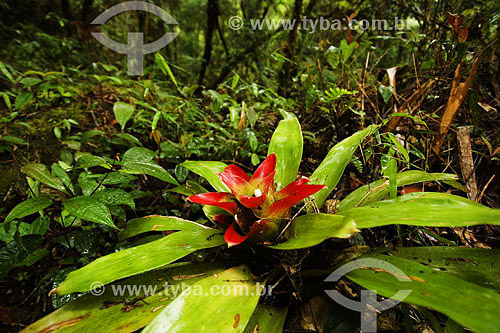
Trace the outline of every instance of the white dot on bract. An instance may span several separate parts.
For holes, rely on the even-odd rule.
[[[261,197],[262,195],[262,191],[259,189],[255,189],[254,193],[255,197]]]

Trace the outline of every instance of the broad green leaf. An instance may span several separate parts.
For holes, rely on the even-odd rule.
[[[96,192],[92,197],[96,199],[107,205],[128,205],[131,209],[135,210],[135,204],[133,199],[130,194],[120,189],[112,188],[105,189]]]
[[[30,199],[22,202],[16,205],[10,212],[7,216],[4,223],[7,223],[15,219],[19,219],[35,213],[40,211],[46,208],[52,204],[51,200],[47,198],[33,198],[35,199]]]
[[[38,78],[28,77],[24,78],[19,82],[26,88],[31,87],[41,82],[42,82],[42,80]]]
[[[151,161],[156,157],[156,153],[155,152],[145,148],[139,147],[133,147],[135,148],[131,148],[125,152],[122,158],[122,162],[124,163],[133,162],[147,162]]]
[[[26,143],[23,139],[16,137],[7,135],[0,138],[0,141],[6,142],[18,145],[26,145]]]
[[[244,333],[249,333],[260,332],[267,333],[282,332],[284,326],[288,311],[288,307],[279,308],[269,305],[259,303],[245,329]]]
[[[52,174],[60,179],[67,188],[74,194],[74,188],[70,178],[63,167],[62,167],[57,163],[53,163],[51,167],[52,169]],[[59,161],[63,164],[65,162]]]
[[[230,189],[224,184],[223,184],[218,175],[220,173],[224,171],[227,165],[221,162],[213,161],[185,161],[179,165],[181,165],[192,172],[204,178],[213,186],[216,191],[221,192],[230,192]]]
[[[88,154],[85,154],[78,158],[76,166],[79,168],[85,168],[85,169],[98,166],[107,166],[108,164],[105,159],[101,157]]]
[[[248,268],[242,266],[232,268],[204,279],[192,285],[190,289],[186,290],[171,303],[142,331],[143,333],[164,332],[174,333],[179,332],[243,332],[249,321],[258,303],[262,289],[261,285],[255,282]]]
[[[465,280],[482,286],[500,291],[500,265],[498,265],[500,258],[500,250],[496,249],[469,248],[442,246],[433,246],[431,247],[411,247],[399,248],[391,250],[385,249],[380,251],[411,260],[440,271],[445,272]]]
[[[63,295],[75,292],[85,292],[93,289],[96,283],[106,284],[114,281],[123,278],[160,268],[201,249],[216,247],[225,244],[223,237],[218,230],[210,229],[209,230],[191,231],[179,231],[164,237],[158,240],[135,247],[130,248],[102,257],[83,267],[70,273],[66,279],[56,290],[58,294]]]
[[[274,246],[269,246],[270,248],[284,250],[307,248],[319,244],[329,238],[350,238],[357,230],[354,221],[344,218],[344,216],[327,214],[316,214],[314,213],[301,216],[295,219],[290,226],[289,236],[287,241]]]
[[[382,179],[361,187],[352,192],[339,203],[337,209],[339,211],[360,206],[365,206],[383,199],[389,195],[389,183],[387,179]],[[432,181],[447,181],[456,180],[458,177],[452,174],[434,173],[428,173],[423,171],[414,170],[410,171],[402,172],[396,175],[397,186],[404,186],[421,182]]]
[[[45,165],[36,163],[32,163],[24,166],[21,169],[22,172],[32,178],[50,187],[62,192],[66,192],[65,188],[62,182],[59,178],[53,176],[49,171]]]
[[[321,207],[328,196],[335,188],[346,167],[349,163],[355,151],[365,138],[375,132],[378,126],[373,125],[363,130],[358,132],[338,144],[331,149],[323,161],[310,177],[311,183],[328,186],[326,188],[314,194],[313,196],[318,207]]]
[[[461,197],[444,193],[421,192],[404,195],[392,200],[381,201],[367,206],[343,210],[341,214],[355,221],[357,228],[369,228],[395,224],[442,227],[461,227],[485,224],[493,224],[500,225],[500,210],[496,209],[492,209]]]
[[[15,108],[17,109],[21,109],[27,106],[34,98],[34,93],[32,92],[23,92],[17,96],[15,102]]]
[[[387,297],[391,297],[401,290],[412,290],[404,302],[430,308],[443,313],[458,323],[476,332],[497,332],[500,325],[500,317],[497,312],[500,307],[500,296],[496,291],[468,282],[453,275],[413,261],[395,256],[391,256],[379,254],[370,254],[363,257],[372,258],[385,261],[395,266],[409,277],[397,279],[392,273],[376,268],[371,268],[358,269],[347,274],[348,278],[365,288],[371,290],[376,290],[378,294]]]
[[[116,102],[114,105],[113,110],[116,118],[121,127],[122,131],[125,129],[126,124],[128,121],[132,116],[135,110],[135,106],[132,105],[128,103],[120,102]]]
[[[186,264],[182,263],[169,265],[169,268],[150,272],[142,275],[129,278],[111,285],[107,285],[100,296],[89,294],[82,296],[34,323],[21,332],[50,332],[60,327],[65,332],[101,332],[104,326],[108,332],[118,332],[125,333],[137,331],[149,324],[167,306],[186,288],[206,277],[220,272],[225,267],[218,264]],[[128,305],[123,301],[128,300]]]
[[[173,184],[178,186],[179,184],[164,168],[157,164],[152,161],[147,162],[133,161],[132,162],[128,162],[123,165],[125,171],[135,174],[146,174],[157,178],[165,182]]]
[[[102,183],[104,185],[112,185],[127,184],[137,179],[137,177],[133,176],[133,175],[121,172],[112,172],[99,177],[97,180],[98,183]]]
[[[124,239],[132,237],[142,233],[153,231],[186,231],[209,230],[210,228],[204,226],[195,222],[194,222],[176,217],[173,217],[154,215],[133,219],[127,222],[125,229],[119,235],[120,239]]]
[[[89,221],[106,225],[113,228],[118,229],[114,224],[110,213],[108,208],[101,202],[95,198],[88,196],[79,196],[70,199],[63,202],[64,208],[72,215],[81,219]]]
[[[299,122],[295,116],[292,116],[280,122],[272,137],[270,144],[269,143],[268,155],[275,153],[277,158],[276,173],[274,180],[278,191],[279,190],[296,180],[299,167],[301,162],[303,150],[303,141],[301,128]]]

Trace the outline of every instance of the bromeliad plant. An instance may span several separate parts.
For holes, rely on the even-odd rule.
[[[189,200],[195,203],[219,207],[231,215],[223,213],[214,216],[213,220],[227,229],[224,238],[229,247],[240,244],[246,240],[263,242],[272,240],[277,236],[280,229],[281,222],[290,217],[290,210],[292,206],[327,186],[321,185],[308,185],[309,179],[303,178],[293,182],[280,191],[275,191],[274,180],[276,165],[276,154],[271,153],[250,178],[242,169],[235,165],[229,165],[219,176],[223,183],[230,188],[231,192],[220,192],[204,193],[190,196]]]
[[[148,238],[139,239],[139,245],[100,258],[88,265],[71,273],[53,292],[62,295],[78,292],[90,292],[26,328],[25,332],[96,330],[106,327],[107,331],[131,332],[144,328],[144,332],[280,332],[287,317],[287,307],[260,302],[262,287],[243,260],[236,266],[221,262],[192,263],[187,258],[182,262],[173,263],[199,250],[247,243],[252,247],[259,246],[275,255],[286,252],[275,250],[292,250],[312,247],[329,238],[349,238],[360,229],[395,224],[442,227],[461,227],[482,224],[500,224],[500,212],[451,194],[419,192],[384,200],[394,187],[427,181],[454,181],[454,175],[410,171],[389,175],[389,180],[384,179],[357,189],[339,203],[336,214],[317,213],[336,186],[353,153],[365,138],[378,130],[375,125],[358,132],[335,146],[309,178],[296,179],[302,156],[303,141],[300,125],[294,116],[287,115],[277,128],[270,143],[268,156],[251,177],[234,165],[228,166],[220,162],[185,161],[182,166],[207,180],[217,192],[192,194],[189,201],[201,204],[207,217],[225,230],[224,236],[219,229],[175,217],[152,216],[131,220],[118,236],[123,240],[149,232],[168,232],[166,236],[152,241]],[[377,289],[380,295],[390,297],[402,288],[414,290],[405,302],[439,311],[460,325],[479,332],[491,332],[500,327],[500,318],[496,315],[500,302],[500,266],[493,264],[500,254],[492,250],[449,247],[432,247],[353,251],[343,257],[368,256],[392,263],[408,275],[411,281],[402,282],[389,272],[378,269],[359,269],[348,273],[346,277],[366,288]],[[115,292],[132,285],[150,285],[149,292],[144,289],[125,299]],[[306,209],[291,210],[295,204],[309,197]],[[270,283],[279,283],[271,273],[260,278]],[[484,274],[472,273],[465,263],[482,270]],[[208,290],[234,290],[234,292],[209,294]],[[174,293],[181,285],[190,289]],[[176,191],[187,192],[187,187],[180,186]],[[257,291],[242,294],[241,289]],[[316,276],[317,270],[307,276]]]

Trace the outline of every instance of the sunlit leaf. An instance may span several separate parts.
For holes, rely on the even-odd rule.
[[[218,175],[220,173],[224,171],[227,165],[221,162],[213,161],[185,161],[179,165],[181,165],[192,172],[204,178],[213,186],[216,191],[223,192],[230,192],[230,189],[224,184],[223,184]]]
[[[381,179],[370,184],[358,188],[343,199],[338,205],[337,209],[339,211],[360,206],[365,206],[367,205],[383,199],[389,195],[389,181],[385,179]],[[402,172],[396,175],[397,186],[404,186],[421,182],[432,181],[447,181],[456,180],[458,177],[452,174],[432,173],[428,173],[423,171],[414,170],[410,171]]]
[[[404,195],[392,200],[385,200],[362,207],[347,209],[342,211],[341,214],[355,221],[357,228],[369,228],[395,224],[442,227],[461,227],[485,224],[493,224],[500,225],[500,210],[486,207],[475,202],[461,197],[445,193],[418,192]]]
[[[165,269],[149,272],[145,274],[129,278],[105,287],[102,295],[96,296],[89,294],[82,296],[34,323],[23,330],[24,333],[33,332],[50,332],[60,327],[64,327],[64,332],[99,332],[105,327],[107,331],[126,333],[137,331],[149,324],[167,306],[186,288],[201,280],[222,270],[224,266],[217,264],[186,264],[171,264]]]
[[[356,149],[366,137],[376,132],[377,126],[373,125],[363,130],[358,132],[333,147],[322,162],[314,172],[310,178],[313,184],[327,185],[327,188],[318,192],[313,195],[315,202],[318,207],[321,207],[328,196],[335,188],[346,167],[349,163]]]
[[[262,286],[255,282],[248,268],[240,266],[210,276],[192,285],[190,290],[186,290],[164,309],[143,331],[144,333],[159,332],[167,332],[172,333],[179,332],[243,332],[256,308],[261,294]]]
[[[195,222],[194,222],[176,217],[154,215],[133,219],[127,222],[125,229],[120,233],[119,237],[122,239],[130,238],[139,234],[152,231],[187,231],[208,230],[209,228]]]
[[[500,296],[495,290],[482,287],[453,275],[413,261],[395,256],[391,256],[380,254],[369,254],[364,257],[382,260],[395,266],[407,276],[406,280],[393,274],[376,268],[372,269],[367,268],[354,270],[345,276],[369,290],[375,290],[380,296],[391,297],[401,290],[411,290],[411,292],[403,301],[407,303],[428,307],[443,313],[462,325],[476,332],[496,332],[500,326],[500,318],[497,314],[500,306]]]
[[[272,137],[270,144],[269,143],[268,155],[275,153],[277,158],[275,181],[277,190],[279,190],[292,182],[296,180],[299,167],[301,162],[303,150],[303,141],[301,128],[299,122],[295,116],[292,116],[287,119],[280,121],[280,122]]]
[[[270,248],[282,250],[286,250],[306,248],[319,244],[329,238],[350,238],[357,230],[354,221],[344,218],[344,216],[327,214],[309,214],[298,217],[294,220],[291,225],[287,241],[274,246],[269,246]]]
[[[390,249],[383,249],[377,250],[381,253],[389,253],[396,256],[414,261],[440,271],[445,272],[465,280],[482,286],[500,291],[500,265],[497,264],[500,260],[500,250],[496,249],[472,248],[468,248],[453,246],[429,246],[425,247],[406,247]]]
[[[66,279],[56,290],[58,294],[62,295],[80,291],[83,292],[94,289],[97,283],[106,284],[122,278],[131,276],[155,269],[161,268],[198,250],[208,248],[215,247],[225,244],[224,240],[219,230],[209,229],[210,230],[190,231],[179,231],[155,241],[135,247],[130,248],[102,257],[83,267],[70,273]]]
[[[135,106],[128,103],[120,102],[116,102],[114,105],[113,110],[116,118],[121,127],[122,131],[125,129],[126,124],[128,121],[132,116],[135,110]]]

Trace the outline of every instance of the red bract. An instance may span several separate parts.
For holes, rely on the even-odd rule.
[[[322,185],[308,185],[309,179],[303,178],[292,183],[275,193],[274,182],[276,163],[276,154],[271,154],[264,160],[251,177],[246,174],[242,169],[235,165],[229,165],[219,176],[223,183],[229,187],[232,193],[222,192],[206,193],[190,196],[189,200],[195,203],[214,206],[221,208],[229,214],[219,214],[214,217],[214,221],[226,229],[225,240],[229,247],[240,244],[248,239],[259,242],[273,239],[278,234],[281,221],[289,216],[290,209],[293,205],[326,187]]]

